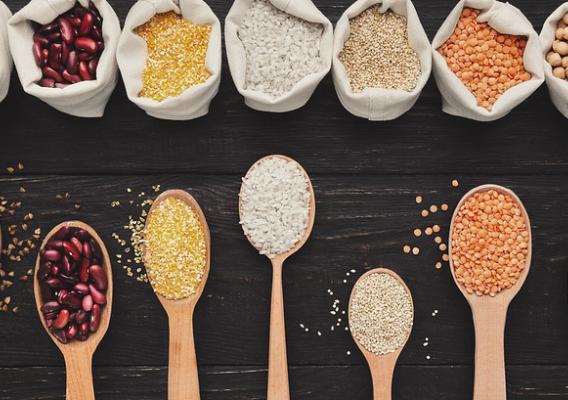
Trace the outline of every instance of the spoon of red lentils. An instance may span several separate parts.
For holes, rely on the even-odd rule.
[[[458,204],[454,213],[450,229],[449,251],[451,272],[456,284],[471,306],[476,334],[475,363],[474,400],[502,400],[507,398],[504,351],[504,335],[508,306],[523,285],[530,269],[532,246],[531,229],[528,215],[521,201],[513,191],[497,185],[483,185],[472,190],[465,195]]]

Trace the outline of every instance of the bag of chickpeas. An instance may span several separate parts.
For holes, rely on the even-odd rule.
[[[172,120],[189,120],[208,114],[210,102],[217,95],[220,84],[222,59],[221,26],[219,20],[209,6],[202,0],[140,0],[129,10],[117,52],[117,59],[129,99],[153,117]]]
[[[554,11],[545,22],[540,37],[544,55],[546,59],[544,69],[545,76],[551,99],[554,104],[563,115],[568,118],[568,1]]]
[[[58,110],[78,117],[101,117],[117,82],[118,74],[116,59],[116,48],[120,34],[120,25],[117,15],[106,0],[80,0],[76,2],[67,0],[32,0],[8,21],[9,42],[14,61],[23,89]]]
[[[11,17],[11,13],[7,6],[2,2],[0,0],[0,102],[4,99],[7,94],[9,87],[12,68],[12,58],[9,50],[9,46],[6,26],[7,20]]]
[[[481,121],[491,121],[503,117],[532,94],[544,82],[544,74],[540,41],[530,22],[520,10],[508,3],[504,3],[493,0],[461,0],[452,11],[438,31],[432,43],[433,51],[433,72],[443,100],[443,111],[449,114]]]
[[[432,59],[430,43],[411,0],[358,0],[348,8],[339,20],[335,28],[332,73],[336,91],[343,106],[354,115],[376,121],[394,119],[406,112],[414,105],[430,76]]]
[[[333,25],[311,0],[235,0],[225,20],[225,44],[228,62],[233,82],[249,107],[260,111],[281,113],[295,110],[305,105],[321,81],[330,70],[333,46]]]

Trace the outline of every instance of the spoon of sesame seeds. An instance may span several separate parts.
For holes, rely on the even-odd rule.
[[[458,204],[452,218],[449,244],[450,268],[454,281],[470,305],[472,312],[476,336],[475,355],[475,374],[473,394],[473,400],[502,400],[507,398],[504,347],[504,334],[508,307],[523,285],[530,269],[532,246],[530,222],[526,210],[521,201],[513,191],[497,185],[484,185],[473,189],[464,196]]]
[[[155,199],[149,212],[144,232],[143,256],[148,278],[157,297],[168,315],[169,329],[168,400],[199,400],[200,396],[198,373],[193,330],[193,314],[197,303],[203,292],[210,268],[210,234],[205,216],[196,200],[188,193],[182,190],[167,190]]]
[[[363,354],[369,366],[373,383],[373,399],[378,400],[390,400],[392,396],[392,384],[396,363],[411,334],[414,316],[414,306],[410,291],[400,276],[391,270],[384,268],[377,268],[364,273],[354,285],[349,301],[349,326],[351,334],[358,347]]]
[[[267,400],[286,400],[290,399],[287,359],[282,278],[283,263],[290,256],[300,250],[310,236],[315,221],[315,200],[314,191],[309,176],[299,163],[288,157],[280,155],[270,155],[259,160],[251,167],[244,178],[239,195],[239,207],[240,223],[248,240],[260,253],[270,258],[273,267],[270,324]]]

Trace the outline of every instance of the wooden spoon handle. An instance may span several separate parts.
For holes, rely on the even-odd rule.
[[[290,400],[287,359],[285,326],[283,296],[282,275],[282,261],[277,260],[273,260],[273,268],[270,321],[269,358],[267,400]]]
[[[87,352],[82,352],[70,351],[65,353],[64,354],[66,369],[66,400],[95,400],[93,383],[92,368],[92,355]]]
[[[368,361],[371,372],[373,385],[373,400],[392,400],[392,385],[395,365],[397,356],[391,356],[389,357],[374,357]]]
[[[186,307],[179,307],[169,314],[169,356],[168,379],[168,400],[200,400],[200,394],[197,361],[195,349],[193,330],[193,309]]]
[[[473,311],[473,315],[476,337],[475,360],[474,400],[505,400],[507,397],[504,351],[504,335],[507,311],[507,307],[502,305],[497,305],[492,307],[482,307]]]

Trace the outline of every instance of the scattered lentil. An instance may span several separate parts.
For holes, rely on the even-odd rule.
[[[413,247],[412,251],[413,255],[418,255],[420,253],[420,249],[417,247]]]
[[[417,237],[420,237],[422,235],[422,231],[420,229],[416,228],[414,231],[414,235]]]
[[[430,212],[432,213],[436,213],[438,211],[438,207],[435,205],[431,205],[430,208]]]
[[[423,196],[417,196],[416,198],[416,202],[417,204],[421,204],[423,200],[422,197]]]
[[[413,309],[411,296],[398,280],[386,273],[373,273],[362,279],[355,286],[349,312],[349,327],[354,337],[365,349],[378,355],[383,355],[394,352],[403,345],[410,333],[413,323]]]
[[[155,291],[165,297],[171,299],[183,299],[195,293],[205,272],[207,253],[204,232],[196,212],[186,203],[181,200],[169,197],[163,201],[154,208],[148,219],[144,234],[145,248],[145,263],[148,276]]]
[[[302,239],[307,228],[311,195],[308,185],[308,178],[297,162],[278,157],[270,157],[262,160],[253,167],[243,179],[240,194],[240,223],[244,232],[261,254],[266,255],[271,258],[278,254],[287,252]]]
[[[460,19],[452,35],[438,50],[446,60],[450,68],[476,98],[477,105],[490,111],[495,103],[504,92],[514,86],[531,79],[531,74],[525,70],[523,56],[527,41],[526,37],[499,33],[487,23],[478,22],[479,10],[464,8]]]
[[[361,92],[368,88],[380,88],[404,90],[409,92],[413,91],[416,87],[421,75],[421,65],[417,54],[410,44],[408,39],[407,18],[389,11],[380,14],[379,7],[375,4],[350,20],[350,33],[339,56],[339,60],[343,63],[350,81],[351,87],[354,92]]]
[[[425,230],[425,234],[429,236],[432,235],[433,231],[434,230],[430,227],[427,227]]]
[[[412,248],[408,245],[405,245],[403,248],[403,252],[407,254],[410,253],[411,249]]]
[[[280,97],[287,93],[301,80],[307,76],[321,71],[324,66],[320,56],[320,44],[324,27],[320,24],[309,22],[291,15],[277,8],[266,0],[252,0],[249,8],[243,17],[242,23],[238,29],[238,35],[245,49],[246,59],[245,89],[262,92],[274,98]]]
[[[451,181],[451,185],[454,189],[455,188],[459,187],[459,183],[458,180],[454,179]]]
[[[148,56],[142,79],[143,86],[139,96],[150,98],[156,101],[161,102],[167,98],[177,96],[190,87],[204,82],[211,76],[205,64],[211,29],[211,25],[196,25],[174,12],[159,13],[140,27],[136,28],[135,32],[145,40],[148,48]]]
[[[422,210],[421,212],[421,216],[423,217],[427,217],[429,214],[428,210]]]

